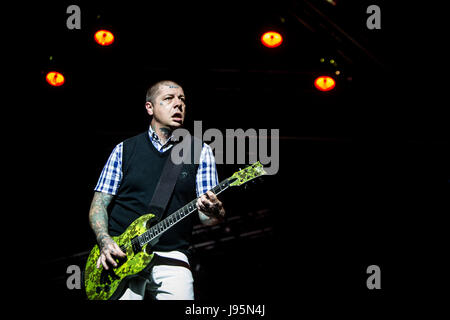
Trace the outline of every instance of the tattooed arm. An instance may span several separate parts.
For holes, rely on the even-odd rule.
[[[97,268],[99,268],[101,263],[107,271],[109,269],[107,261],[114,266],[117,265],[112,255],[120,257],[125,257],[126,255],[121,251],[119,247],[109,235],[108,232],[108,219],[107,208],[113,197],[113,195],[101,192],[95,192],[91,205],[89,215],[89,219],[90,225],[95,234],[100,250],[100,256],[97,262]]]

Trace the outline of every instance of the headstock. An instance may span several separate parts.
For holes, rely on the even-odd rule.
[[[253,164],[241,170],[236,172],[228,179],[230,183],[228,184],[231,186],[240,186],[246,183],[247,182],[266,174],[267,174],[264,170],[262,164],[258,161]]]

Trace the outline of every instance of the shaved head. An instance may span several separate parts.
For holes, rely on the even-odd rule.
[[[146,102],[149,102],[154,103],[156,96],[157,96],[161,86],[166,86],[181,87],[180,85],[173,81],[169,80],[162,80],[152,85],[147,91],[146,98]]]

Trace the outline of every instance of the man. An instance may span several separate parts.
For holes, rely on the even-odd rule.
[[[170,156],[170,150],[176,142],[172,132],[183,125],[186,111],[185,96],[182,87],[173,81],[161,81],[148,88],[145,107],[151,118],[149,131],[126,140],[115,147],[108,160],[97,183],[89,214],[90,225],[95,234],[101,253],[97,263],[97,268],[102,267],[106,269],[116,266],[115,258],[126,257],[111,237],[122,234],[130,223],[141,215],[149,213],[146,210],[160,176],[163,165]],[[194,298],[192,273],[188,267],[189,248],[193,221],[191,215],[178,223],[164,233],[153,249],[156,254],[176,262],[169,265],[156,265],[151,269],[148,277],[133,279],[120,299],[133,300],[142,300],[146,291],[156,299],[175,299],[190,300]],[[222,202],[209,190],[219,183],[212,149],[204,143],[198,161],[190,164],[184,164],[166,211],[170,214],[198,196],[197,207],[200,220],[203,224],[213,225],[221,221],[225,214]]]

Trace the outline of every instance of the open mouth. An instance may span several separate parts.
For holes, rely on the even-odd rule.
[[[172,120],[176,122],[180,122],[180,124],[183,120],[182,114],[180,113],[174,113],[176,114],[172,115]]]

